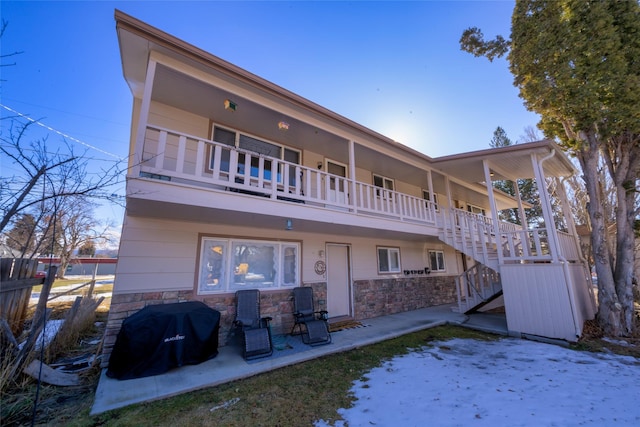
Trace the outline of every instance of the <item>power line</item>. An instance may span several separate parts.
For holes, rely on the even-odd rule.
[[[55,129],[39,121],[34,119],[11,108],[5,105],[0,103],[0,107],[1,107],[27,120],[61,136],[67,139],[80,144],[94,150],[115,158],[121,161],[125,159],[121,157],[101,149],[71,136]]]

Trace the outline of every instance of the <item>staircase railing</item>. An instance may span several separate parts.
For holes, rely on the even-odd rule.
[[[497,267],[497,244],[495,231],[495,226],[492,219],[484,216],[472,213],[459,209],[449,209],[445,215],[446,219],[445,226],[443,233],[444,241],[458,250],[473,258],[476,261],[494,268]]]
[[[455,278],[457,290],[458,306],[459,312],[465,313],[487,302],[502,290],[500,275],[494,270],[482,264],[476,264]]]

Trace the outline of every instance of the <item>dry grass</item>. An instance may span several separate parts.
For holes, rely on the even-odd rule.
[[[38,395],[38,404],[36,410],[36,419],[41,423],[51,425],[64,425],[60,416],[65,417],[58,411],[66,405],[70,407],[91,405],[100,371],[97,366],[80,374],[81,385],[76,387],[59,387],[43,384],[38,385],[34,379],[25,375],[20,375],[15,383],[8,382],[6,376],[9,370],[9,366],[13,358],[8,355],[7,349],[3,349],[4,353],[0,370],[2,387],[0,391],[0,400],[2,404],[0,408],[0,425],[5,426],[31,424],[35,399]],[[96,327],[96,320],[106,322],[108,311],[98,309],[98,311],[85,312],[81,310],[72,328],[67,328],[66,333],[58,334],[53,342],[42,354],[38,352],[32,352],[27,362],[36,358],[50,363],[62,357],[73,357],[89,352],[95,354],[99,345],[86,345],[88,341],[102,338],[103,328]],[[52,305],[53,312],[51,317],[55,319],[64,318],[72,302]],[[74,417],[78,414],[73,410],[66,410],[66,417]]]

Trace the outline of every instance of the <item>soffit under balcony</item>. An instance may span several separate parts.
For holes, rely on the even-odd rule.
[[[325,130],[259,104],[253,101],[165,66],[157,64],[152,93],[153,100],[199,116],[207,118],[218,124],[240,130],[265,139],[303,150],[309,150],[320,153],[332,153],[336,160],[345,161],[348,157],[348,147],[347,140]],[[225,108],[225,102],[228,98],[237,106],[235,112]],[[281,130],[278,125],[282,121],[289,125],[288,130]]]
[[[347,140],[323,129],[258,104],[251,100],[244,98],[165,66],[157,64],[152,93],[153,100],[202,117],[206,117],[218,124],[241,130],[265,139],[303,150],[308,150],[324,155],[333,160],[348,164],[349,158],[349,146]],[[419,153],[407,153],[406,148],[385,144],[379,146],[387,152],[385,154],[359,142],[355,146],[355,161],[357,167],[369,170],[377,174],[423,187],[427,186],[426,173],[423,166],[427,157]],[[227,99],[232,100],[237,106],[235,111],[226,110],[223,102]],[[285,132],[278,127],[278,122],[285,122],[290,126]]]

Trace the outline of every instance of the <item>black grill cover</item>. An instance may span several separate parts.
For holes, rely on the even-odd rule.
[[[147,306],[124,320],[109,360],[107,376],[121,380],[158,375],[176,367],[188,364],[198,364],[217,355],[220,313],[201,302],[190,302]]]

